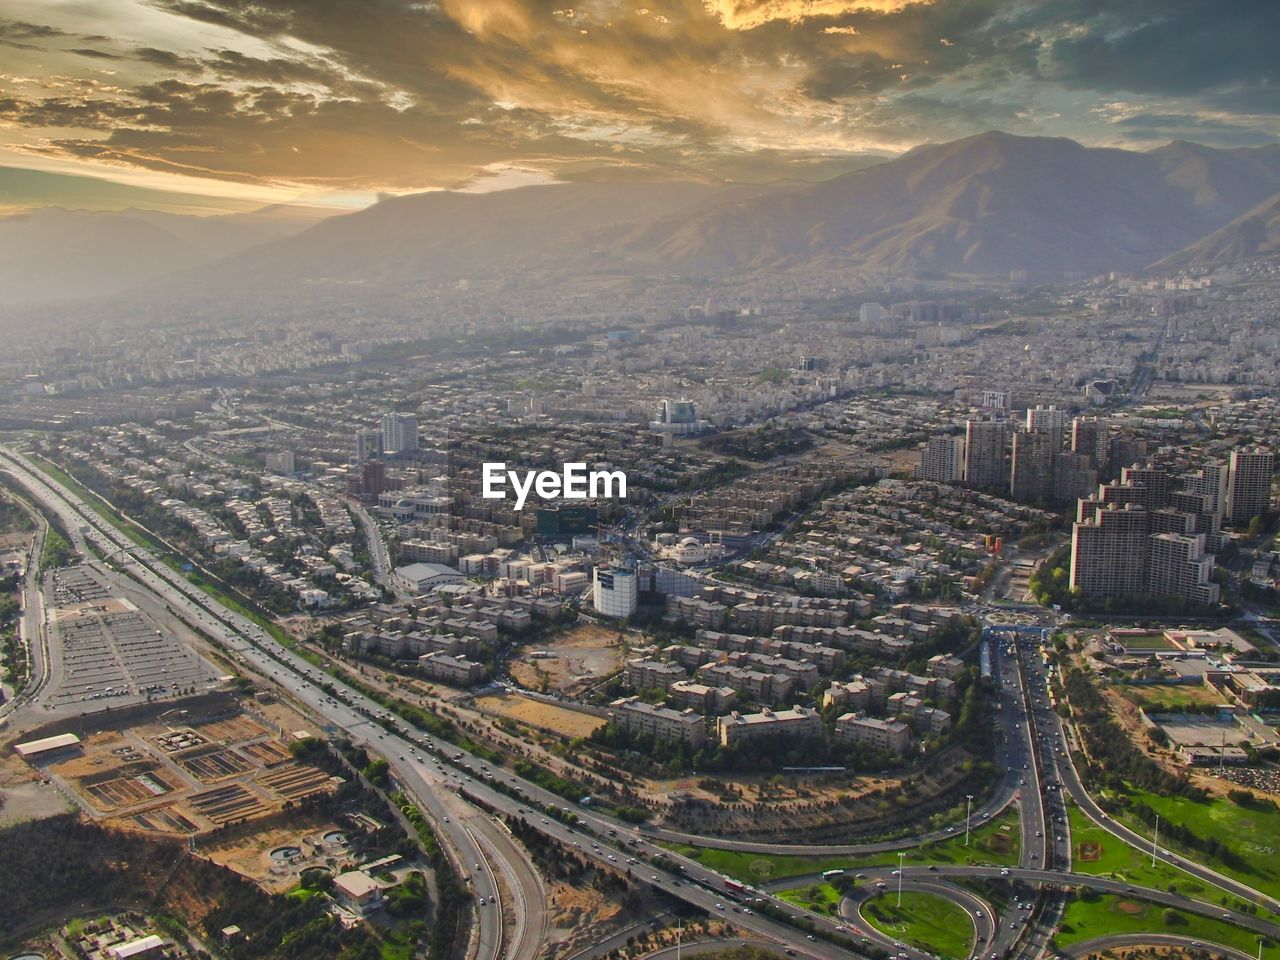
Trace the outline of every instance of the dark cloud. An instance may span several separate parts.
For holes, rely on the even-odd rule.
[[[124,59],[121,55],[97,49],[87,48],[73,48],[66,51],[76,55],[93,59],[117,60]]]
[[[1080,29],[1049,44],[1049,75],[1063,83],[1089,89],[1187,95],[1238,85],[1249,86],[1280,81],[1280,59],[1276,50],[1276,38],[1280,36],[1280,4],[1272,0],[1233,0],[1229,4],[1207,3],[1200,0],[1141,0],[1106,6],[1100,14],[1077,24]]]
[[[1260,146],[1276,142],[1276,135],[1245,123],[1238,123],[1193,114],[1177,113],[1153,113],[1143,112],[1117,119],[1115,125],[1125,130],[1127,136],[1140,140],[1163,143],[1172,140],[1211,140],[1219,146]]]

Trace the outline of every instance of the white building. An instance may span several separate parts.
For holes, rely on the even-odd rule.
[[[593,605],[596,611],[605,616],[616,618],[626,618],[631,616],[637,608],[638,588],[635,570],[621,567],[608,567],[595,569],[593,585]]]
[[[419,562],[395,568],[395,577],[406,589],[415,594],[427,593],[447,584],[459,584],[467,582],[465,577],[457,569],[440,564]]]
[[[418,423],[416,415],[392,412],[385,415],[382,420],[383,448],[387,454],[411,452],[418,449]]]

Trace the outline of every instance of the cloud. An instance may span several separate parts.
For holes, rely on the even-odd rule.
[[[897,12],[909,6],[930,3],[934,0],[705,0],[705,7],[727,28],[733,30],[751,30],[770,22],[781,21],[793,24],[816,18],[827,18],[866,12],[884,14]]]
[[[1073,136],[1086,141],[1142,143],[1165,133],[1229,144],[1276,135],[1280,64],[1268,41],[1280,33],[1280,3],[1236,0],[1229,7],[1195,0],[842,0],[588,0],[572,4],[542,0],[268,0],[117,0],[96,21],[0,22],[0,43],[19,44],[26,74],[43,72],[44,88],[14,85],[3,91],[0,118],[29,151],[60,157],[244,183],[400,191],[465,182],[500,164],[566,177],[607,166],[626,176],[679,172],[750,179],[841,170],[891,152],[992,128]],[[1102,107],[1113,102],[1149,119],[1121,121]],[[146,32],[132,28],[141,9],[151,18]],[[100,84],[107,60],[113,89]]]

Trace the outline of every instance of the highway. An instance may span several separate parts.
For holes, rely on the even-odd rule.
[[[49,526],[44,517],[21,498],[16,498],[22,509],[32,516],[36,529],[26,560],[25,573],[22,585],[22,614],[19,623],[19,635],[28,652],[30,660],[30,675],[24,687],[15,691],[11,699],[0,705],[0,719],[5,717],[24,703],[35,700],[48,682],[48,665],[50,657],[42,581],[44,573],[39,568]]]
[[[74,493],[53,482],[8,449],[0,448],[0,457],[36,500],[62,520],[85,563],[107,578],[119,578],[108,564],[95,558],[88,544],[92,544],[104,555],[127,549],[118,559],[135,582],[160,597],[173,614],[210,636],[218,645],[252,667],[327,722],[328,729],[340,729],[355,742],[362,742],[395,764],[397,772],[405,774],[405,790],[432,818],[447,850],[452,851],[462,875],[470,877],[474,894],[485,899],[502,898],[490,875],[473,867],[486,859],[476,839],[454,817],[468,813],[467,805],[449,791],[438,789],[444,778],[416,775],[395,761],[414,747],[369,718],[382,709],[351,690],[343,703],[325,693],[317,683],[335,683],[300,657],[271,640],[258,625],[222,605],[112,527]],[[539,944],[519,943],[520,953],[503,953],[502,909],[477,909],[477,956],[483,960],[533,960]],[[498,865],[517,881],[516,886],[526,892],[537,889],[541,881],[525,858],[503,859]]]

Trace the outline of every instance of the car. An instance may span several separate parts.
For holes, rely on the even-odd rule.
[[[810,941],[815,941],[815,936],[811,934],[810,934],[806,936],[806,939]]]
[[[715,909],[723,911],[725,908],[723,903],[718,902],[714,904]]]
[[[451,819],[447,816],[443,817],[443,823],[449,823]]]
[[[660,882],[660,878],[656,875],[652,875],[650,879],[652,883],[653,882]]]

